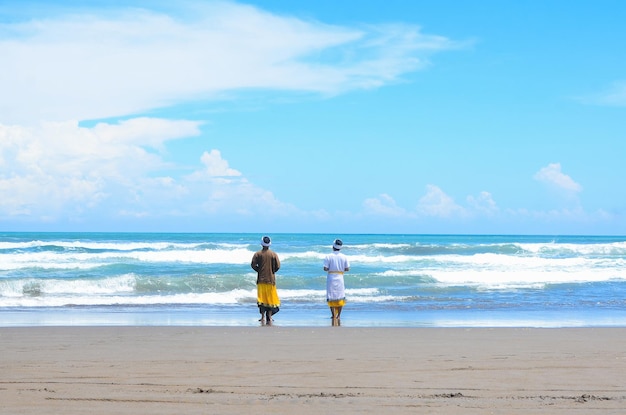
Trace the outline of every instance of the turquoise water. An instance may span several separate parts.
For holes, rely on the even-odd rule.
[[[279,255],[282,266],[276,278],[282,305],[274,324],[288,326],[318,326],[331,324],[325,301],[325,274],[322,269],[322,260],[336,237],[343,239],[352,267],[345,277],[348,303],[342,315],[342,326],[448,327],[513,327],[626,326],[626,237],[576,236],[356,235],[272,234],[273,248]],[[257,325],[255,274],[249,264],[253,253],[260,248],[260,234],[90,233],[0,233],[0,326],[79,325]]]

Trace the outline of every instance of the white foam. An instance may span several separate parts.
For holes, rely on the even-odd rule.
[[[138,251],[130,251],[126,252],[114,251],[95,253],[73,252],[32,252],[3,254],[0,264],[0,270],[14,270],[24,268],[59,269],[87,269],[97,267],[111,263],[129,262],[136,261],[148,263],[183,263],[206,264],[248,264],[253,253],[249,250],[240,248],[241,249],[193,250]]]
[[[249,303],[256,303],[256,288],[246,289],[238,289],[222,292],[194,293],[186,293],[166,295],[133,295],[135,283],[135,275],[129,274],[122,276],[90,281],[86,280],[75,281],[53,280],[40,280],[36,282],[32,280],[0,281],[0,307],[56,307],[65,306],[154,305],[169,305],[173,304],[192,305],[221,305]],[[282,301],[295,301],[299,300],[323,303],[325,299],[325,290],[300,289],[294,290],[278,288],[278,293]],[[389,300],[393,297],[380,296],[378,289],[374,288],[346,289],[346,295],[360,302],[376,302]]]
[[[19,242],[12,242],[0,241],[0,249],[27,249],[54,246],[69,249],[113,250],[118,251],[147,250],[147,249],[156,250],[162,250],[176,248],[194,249],[205,244],[204,242],[193,243],[157,242],[93,242],[81,240],[79,241],[45,241],[35,240],[37,241]]]
[[[536,254],[549,253],[547,252],[564,253],[568,253],[571,255],[584,255],[588,256],[593,255],[617,255],[621,256],[626,255],[626,242],[596,243],[581,244],[563,243],[549,242],[551,243],[515,243],[514,245],[519,246],[522,250]]]

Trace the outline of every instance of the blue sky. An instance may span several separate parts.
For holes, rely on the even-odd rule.
[[[626,234],[626,52],[626,2],[617,0],[581,1],[313,1],[185,2],[131,1],[40,2],[0,1],[0,229],[8,231],[133,231],[516,234]]]

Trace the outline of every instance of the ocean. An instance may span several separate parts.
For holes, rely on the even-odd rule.
[[[321,265],[335,238],[341,238],[352,269],[345,275],[347,303],[342,314],[341,326],[364,327],[585,327],[626,326],[626,237],[600,236],[414,235],[272,234],[272,249],[278,253],[282,266],[277,275],[277,287],[281,302],[280,312],[275,315],[275,326],[331,326],[330,312],[325,302],[325,274]],[[259,326],[256,302],[256,274],[250,267],[251,256],[260,248],[261,234],[193,233],[0,233],[0,327],[39,326]]]

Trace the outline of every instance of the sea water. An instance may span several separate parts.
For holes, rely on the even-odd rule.
[[[278,253],[282,265],[277,274],[277,287],[282,306],[273,323],[279,326],[323,326],[331,324],[330,313],[325,302],[325,273],[322,267],[323,257],[331,252],[332,241],[339,236],[344,242],[343,252],[349,257],[351,268],[345,275],[347,303],[342,314],[341,325],[360,327],[559,327],[626,326],[626,237],[598,236],[395,235],[272,234],[272,249]],[[250,266],[251,257],[260,247],[261,234],[123,233],[0,233],[0,326],[103,325],[155,325],[242,326],[259,325],[256,303],[256,275]]]

